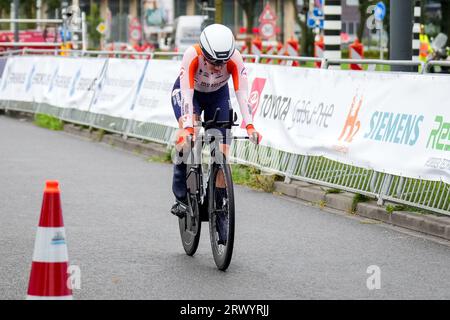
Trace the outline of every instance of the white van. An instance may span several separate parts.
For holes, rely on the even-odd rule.
[[[175,51],[180,52],[184,52],[188,48],[194,44],[198,43],[199,39],[202,29],[202,25],[204,21],[209,17],[206,16],[198,15],[196,16],[180,16],[174,20],[174,26],[172,38],[173,39],[172,48]]]

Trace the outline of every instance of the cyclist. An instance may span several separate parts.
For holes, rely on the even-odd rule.
[[[195,140],[194,122],[199,120],[202,111],[204,111],[204,121],[212,119],[217,108],[221,109],[219,110],[217,121],[229,121],[229,109],[231,105],[228,84],[228,80],[232,77],[235,92],[247,133],[253,143],[260,143],[262,136],[255,129],[252,123],[251,108],[248,103],[248,87],[247,72],[241,55],[235,47],[235,41],[232,31],[226,26],[219,24],[213,24],[208,26],[202,31],[199,43],[188,48],[183,55],[180,73],[174,84],[172,94],[172,105],[179,127],[176,144],[178,148],[184,145],[189,135]],[[174,165],[173,183],[172,189],[177,201],[172,207],[171,212],[179,217],[183,217],[185,213],[185,205],[187,204],[186,163]],[[221,151],[227,156],[229,142],[227,129],[219,128],[224,140],[221,146]],[[225,188],[217,185],[219,193],[225,193]]]

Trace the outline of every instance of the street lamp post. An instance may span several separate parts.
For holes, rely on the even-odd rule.
[[[390,26],[391,24],[390,33],[390,60],[411,60],[413,52],[412,47],[412,39],[413,19],[413,0],[391,0],[390,5]],[[392,71],[413,71],[413,67],[407,66],[392,66]]]

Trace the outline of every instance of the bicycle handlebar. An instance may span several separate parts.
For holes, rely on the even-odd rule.
[[[211,128],[229,128],[229,129],[233,126],[237,126],[239,125],[235,123],[237,120],[237,115],[230,107],[229,112],[229,119],[233,119],[232,120],[224,121],[217,121],[218,115],[219,111],[220,113],[220,108],[216,108],[213,118],[213,119],[206,121],[202,122],[202,127],[206,130],[210,129]]]

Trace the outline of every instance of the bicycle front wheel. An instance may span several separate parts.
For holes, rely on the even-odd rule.
[[[195,166],[188,165],[187,175],[188,199],[189,202],[188,207],[188,212],[183,218],[179,219],[179,226],[182,243],[184,249],[187,255],[193,256],[198,248],[201,231],[201,222],[200,215],[199,200],[197,195],[197,191],[199,186],[198,177],[198,173]],[[190,170],[192,166],[194,170]]]
[[[235,215],[234,192],[230,166],[224,160],[224,164],[218,164],[214,163],[209,182],[209,216],[210,238],[213,256],[216,265],[219,270],[225,271],[228,267],[231,261],[233,250],[235,226]]]

